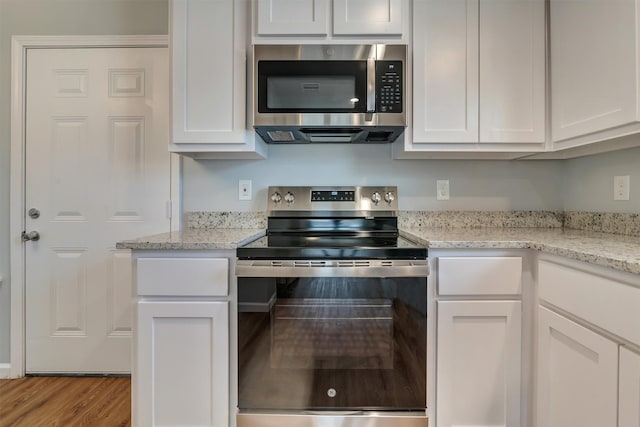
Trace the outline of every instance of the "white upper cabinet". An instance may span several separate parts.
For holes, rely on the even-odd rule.
[[[639,42],[637,36],[640,8],[637,0],[593,0],[587,1],[551,0],[550,7],[552,139],[556,149],[569,148],[640,131],[640,122],[638,97],[640,88],[638,78]]]
[[[172,140],[169,147],[170,151],[198,158],[262,158],[265,154],[263,143],[256,139],[255,133],[247,129],[246,116],[246,59],[249,7],[247,0],[172,0],[171,5],[172,100]]]
[[[413,25],[413,116],[412,137],[406,138],[402,153],[396,152],[396,157],[418,152],[471,152],[516,152],[503,157],[517,157],[544,149],[546,140],[545,109],[545,5],[543,0],[428,0],[414,2]]]
[[[484,143],[545,143],[545,137],[545,13],[544,2],[536,0],[480,0],[480,61],[479,70],[480,92],[480,129],[479,142]]]
[[[257,8],[257,35],[261,36],[280,35],[308,35],[327,36],[328,24],[329,0],[258,0],[256,4]]]
[[[479,133],[479,61],[478,2],[463,0],[439,0],[416,2],[414,6],[414,115],[413,138],[415,143],[432,142],[477,142]]]
[[[333,31],[334,35],[395,35],[400,36],[403,32],[403,21],[402,16],[403,2],[405,8],[409,7],[409,1],[404,0],[333,0]]]
[[[348,42],[390,42],[403,43],[407,41],[409,32],[409,14],[411,2],[406,0],[252,0],[255,9],[253,39],[254,43],[309,43],[330,41],[335,43]],[[377,37],[373,41],[370,37]]]

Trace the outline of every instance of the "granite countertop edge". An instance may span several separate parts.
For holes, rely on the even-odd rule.
[[[431,249],[530,249],[635,274],[640,275],[640,237],[635,237],[606,233],[556,228],[479,228],[475,229],[461,228],[426,228],[400,228],[400,236]],[[170,251],[189,250],[215,250],[234,249],[266,235],[266,229],[245,229],[221,228],[219,229],[190,229],[159,234],[118,242],[116,249],[147,250],[151,251],[164,250]]]
[[[116,249],[147,250],[208,250],[235,249],[259,238],[266,234],[266,229],[242,229],[227,228],[223,229],[188,229],[184,231],[175,231],[137,238],[136,239],[121,241],[116,243]]]
[[[418,244],[423,245],[432,250],[441,249],[531,249],[543,253],[561,256],[580,261],[634,274],[640,275],[640,237],[569,229],[553,228],[548,229],[514,228],[452,229],[414,228],[400,230],[400,235]]]

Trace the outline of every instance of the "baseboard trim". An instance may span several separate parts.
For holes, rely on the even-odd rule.
[[[0,378],[11,378],[11,364],[9,363],[0,363]]]

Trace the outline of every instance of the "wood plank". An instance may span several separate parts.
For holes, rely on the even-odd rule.
[[[42,377],[38,376],[9,380],[0,380],[0,427],[21,426],[131,426],[131,386],[129,377]]]

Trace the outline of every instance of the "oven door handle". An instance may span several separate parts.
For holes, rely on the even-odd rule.
[[[319,416],[317,415],[324,416],[336,416],[340,417],[351,416],[360,416],[364,415],[368,413],[363,410],[358,410],[348,411],[350,410],[341,411],[321,410],[317,411],[309,410],[305,410],[301,413],[312,415]]]
[[[237,260],[235,271],[237,277],[345,277],[370,278],[427,277],[429,273],[428,260],[422,260],[315,260],[311,261],[301,260]]]

